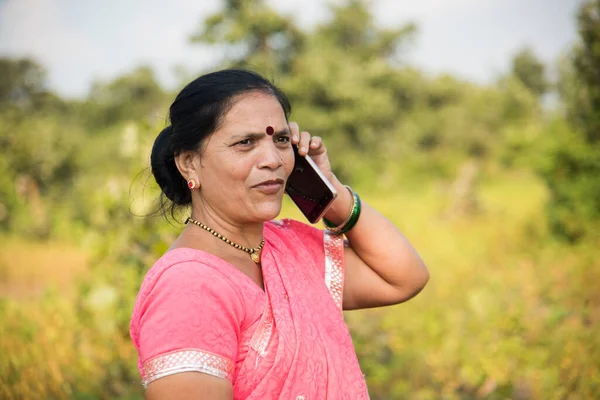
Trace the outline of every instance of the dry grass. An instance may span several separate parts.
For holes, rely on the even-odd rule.
[[[89,269],[89,258],[86,252],[68,243],[56,242],[29,242],[22,239],[1,239],[0,256],[0,297],[8,297],[14,299],[29,299],[41,295],[47,288],[55,288],[64,293],[70,294],[74,292],[74,280],[84,276]]]

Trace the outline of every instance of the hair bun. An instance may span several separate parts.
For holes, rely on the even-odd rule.
[[[154,158],[164,153],[166,149],[170,148],[169,139],[173,129],[171,124],[162,130],[156,138],[153,145],[152,150],[151,157],[151,161],[154,161]]]
[[[150,159],[151,165],[152,173],[163,194],[174,203],[179,205],[188,204],[191,200],[190,192],[187,187],[185,179],[181,175],[175,163],[175,157],[170,140],[173,130],[172,126],[170,125],[161,131],[155,140],[153,145]]]

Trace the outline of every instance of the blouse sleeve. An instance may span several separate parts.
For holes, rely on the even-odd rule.
[[[337,307],[342,311],[343,301],[343,287],[345,274],[344,261],[344,240],[342,235],[334,234],[327,230],[323,231],[312,226],[293,220],[286,220],[298,236],[301,242],[306,244],[310,249],[309,253],[318,256],[317,264],[321,269],[324,282],[328,289]]]
[[[241,297],[231,281],[216,269],[198,262],[189,261],[177,264],[168,268],[160,274],[139,304],[138,317],[132,324],[132,335],[139,353],[139,364],[144,386],[159,378],[182,372],[197,371],[232,381],[240,334],[240,328],[243,318],[243,307]]]

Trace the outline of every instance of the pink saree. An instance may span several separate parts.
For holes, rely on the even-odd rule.
[[[292,220],[265,223],[264,233],[265,243],[261,259],[263,273],[264,291],[242,272],[226,262],[208,253],[193,249],[177,249],[167,252],[151,269],[144,280],[134,307],[130,329],[132,340],[139,353],[138,366],[145,386],[162,377],[184,371],[197,371],[229,380],[233,386],[235,399],[353,399],[368,399],[368,393],[342,313],[343,269],[343,238]]]

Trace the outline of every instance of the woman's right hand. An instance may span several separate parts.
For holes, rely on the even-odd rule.
[[[327,153],[325,146],[321,137],[313,136],[307,131],[300,131],[298,124],[295,122],[290,122],[289,125],[292,136],[292,144],[297,145],[299,154],[303,156],[309,155],[328,180],[332,182],[334,179]]]

